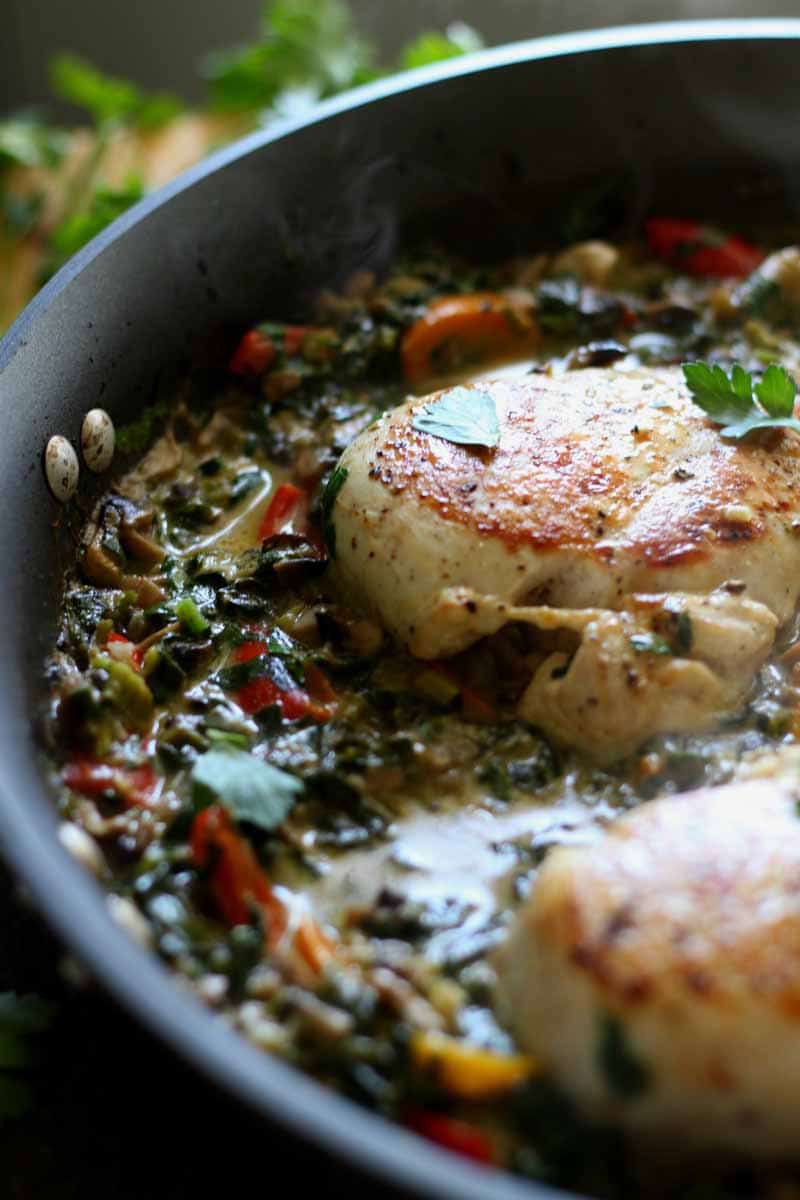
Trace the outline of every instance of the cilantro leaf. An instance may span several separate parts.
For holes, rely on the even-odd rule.
[[[51,83],[56,96],[88,112],[98,126],[127,125],[151,129],[160,127],[172,120],[184,107],[182,101],[166,92],[149,95],[130,81],[105,74],[84,59],[70,54],[60,54],[53,59],[50,66]]]
[[[683,364],[683,372],[693,400],[717,424],[722,426],[722,437],[741,439],[753,432],[771,428],[790,428],[800,432],[800,421],[794,417],[794,402],[797,389],[794,379],[784,368],[776,364],[768,366],[761,380],[754,387],[752,376],[736,363],[732,366],[730,378],[720,366],[698,362]]]
[[[297,778],[270,765],[235,747],[222,747],[209,750],[197,759],[192,771],[193,799],[200,806],[216,802],[221,803],[237,820],[249,822],[268,832],[275,830],[285,819],[304,787]]]
[[[463,55],[483,48],[484,44],[483,40],[476,30],[462,22],[455,22],[448,26],[444,34],[432,31],[422,33],[400,52],[400,66],[404,69],[417,68]]]
[[[211,88],[212,106],[221,111],[236,112],[279,107],[282,93],[294,93],[295,102],[302,89],[307,104],[365,81],[375,74],[372,48],[354,34],[349,8],[338,0],[276,0],[264,8],[260,38],[254,44],[212,54],[205,61],[203,69]]]
[[[493,448],[499,444],[500,434],[495,402],[491,394],[476,388],[458,387],[446,391],[438,400],[424,406],[412,421],[412,427],[420,432],[458,444],[475,445]]]

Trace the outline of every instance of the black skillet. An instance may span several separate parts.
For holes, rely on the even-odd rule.
[[[83,413],[100,403],[120,422],[170,382],[209,331],[263,316],[299,317],[317,287],[335,284],[357,267],[386,265],[409,229],[435,228],[475,253],[523,251],[563,232],[580,237],[602,218],[624,233],[650,212],[779,219],[798,217],[800,186],[797,131],[800,114],[800,21],[768,20],[663,24],[570,35],[519,44],[376,84],[321,106],[308,121],[250,137],[214,156],[132,210],[72,260],[37,297],[0,344],[0,559],[5,573],[0,595],[0,829],[4,852],[54,929],[130,1012],[202,1073],[289,1134],[388,1184],[422,1196],[476,1200],[521,1200],[555,1193],[459,1161],[335,1095],[251,1047],[176,988],[165,970],[111,922],[100,887],[63,852],[37,756],[34,728],[43,663],[54,629],[63,567],[69,553],[68,525],[44,486],[41,452],[50,434],[63,433],[77,443]],[[590,196],[589,215],[572,201]],[[79,499],[86,505],[91,486],[85,479]]]

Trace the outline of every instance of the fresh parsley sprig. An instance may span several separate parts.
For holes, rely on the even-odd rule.
[[[683,374],[693,400],[721,429],[722,437],[740,439],[760,430],[775,428],[790,428],[800,433],[800,421],[794,415],[794,405],[797,388],[794,377],[782,367],[776,364],[769,365],[760,381],[755,384],[752,375],[738,364],[734,364],[729,375],[718,365],[695,362],[682,365]]]

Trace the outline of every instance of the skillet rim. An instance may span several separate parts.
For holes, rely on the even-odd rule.
[[[574,1195],[469,1164],[329,1090],[283,1062],[255,1048],[174,983],[173,975],[152,954],[132,941],[109,916],[105,892],[63,848],[55,835],[54,807],[41,788],[31,803],[0,766],[0,846],[9,865],[27,883],[35,904],[52,929],[72,948],[116,1001],[187,1064],[257,1114],[358,1171],[431,1200],[543,1200]],[[0,373],[12,359],[51,303],[97,256],[165,203],[238,159],[332,117],[397,94],[422,89],[448,79],[546,59],[596,51],[690,42],[800,39],[800,18],[758,18],[663,22],[618,26],[520,41],[369,84],[321,104],[306,118],[284,122],[237,140],[145,198],[89,243],[39,292],[0,341]]]

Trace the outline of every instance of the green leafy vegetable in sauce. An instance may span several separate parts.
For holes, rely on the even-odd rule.
[[[597,1062],[611,1090],[621,1099],[634,1099],[642,1095],[649,1087],[651,1080],[650,1071],[637,1057],[630,1044],[622,1021],[616,1015],[604,1014],[599,1018],[598,1029]]]
[[[665,656],[673,654],[673,649],[669,642],[661,636],[651,633],[643,633],[641,634],[633,634],[629,639],[631,647],[637,652]]]
[[[447,390],[438,400],[424,406],[411,423],[417,431],[454,443],[495,448],[500,442],[500,429],[494,399],[489,393],[476,388],[458,387]]]
[[[211,749],[198,759],[192,772],[194,802],[200,806],[215,802],[221,803],[237,820],[249,822],[268,832],[277,829],[285,819],[303,790],[303,784],[295,777],[255,758],[248,753],[234,747]]]
[[[176,604],[176,616],[189,633],[196,635],[200,635],[206,632],[210,626],[208,621],[203,615],[195,601],[190,597],[185,597]]]
[[[331,559],[336,559],[336,528],[333,513],[336,500],[348,476],[347,468],[337,467],[331,475],[321,497],[320,506],[322,536]]]
[[[683,364],[683,374],[694,401],[714,422],[722,427],[722,436],[737,440],[759,430],[774,428],[789,428],[800,432],[800,421],[794,417],[794,402],[797,390],[795,381],[784,368],[776,364],[769,365],[760,381],[754,385],[753,376],[736,363],[728,376],[721,366],[695,362]]]
[[[123,454],[131,454],[140,453],[148,447],[154,439],[157,428],[166,417],[168,410],[168,405],[163,401],[159,401],[144,408],[139,416],[129,423],[118,428],[116,435],[116,449]]]

